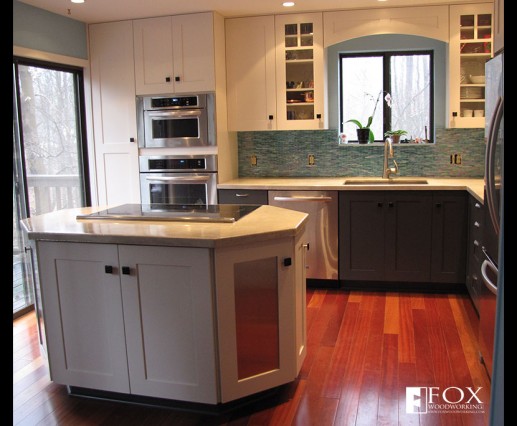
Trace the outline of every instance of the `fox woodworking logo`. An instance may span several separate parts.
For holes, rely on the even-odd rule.
[[[406,413],[484,413],[484,404],[478,394],[482,387],[475,388],[471,387],[460,388],[460,387],[451,386],[444,389],[437,387],[406,387]]]

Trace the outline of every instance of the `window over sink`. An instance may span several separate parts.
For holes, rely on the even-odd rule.
[[[374,137],[374,142],[383,142],[386,131],[403,130],[407,132],[402,139],[429,141],[433,139],[433,116],[432,112],[434,75],[433,70],[433,50],[417,50],[415,51],[399,51],[339,53],[339,129],[352,142],[357,141],[356,130],[360,127],[369,127]]]

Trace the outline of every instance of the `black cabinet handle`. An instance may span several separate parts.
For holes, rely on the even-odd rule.
[[[273,115],[269,115],[268,118],[269,120],[273,120],[274,118],[274,116]]]
[[[283,261],[283,265],[286,266],[291,266],[292,264],[292,260],[289,256],[288,258],[284,258]]]
[[[126,275],[130,275],[130,267],[126,266],[123,266],[122,269],[122,274]]]
[[[319,119],[321,119],[321,114],[316,114],[316,118]]]
[[[169,76],[165,78],[166,83],[167,82],[171,82],[171,78]]]
[[[113,273],[113,266],[109,265],[105,265],[105,273],[109,274]]]
[[[180,81],[180,76],[175,76],[175,81],[178,82]]]
[[[130,137],[129,141],[130,139],[130,142],[135,142],[135,138],[134,137]]]

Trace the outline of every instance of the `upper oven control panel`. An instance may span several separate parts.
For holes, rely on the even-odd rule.
[[[198,96],[189,96],[187,97],[173,97],[155,98],[151,98],[151,108],[156,109],[171,107],[186,107],[184,106],[193,107],[198,107]]]

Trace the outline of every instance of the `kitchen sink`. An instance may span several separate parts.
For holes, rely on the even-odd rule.
[[[348,178],[342,183],[345,185],[381,185],[385,184],[390,185],[400,185],[423,184],[428,184],[428,180],[421,178]]]

